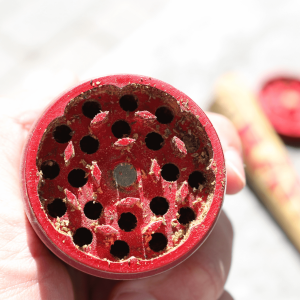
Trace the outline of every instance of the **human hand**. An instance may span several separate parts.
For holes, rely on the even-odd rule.
[[[22,203],[20,190],[19,169],[22,149],[30,127],[37,116],[37,112],[29,112],[18,117],[0,116],[0,157],[1,161],[0,180],[1,193],[0,200],[0,224],[1,228],[0,237],[0,299],[7,299],[81,299],[114,299],[122,296],[121,300],[178,299],[182,300],[187,299],[219,299],[226,300],[231,298],[224,290],[224,285],[230,268],[232,240],[233,235],[231,225],[224,212],[222,212],[214,229],[204,244],[188,259],[178,266],[166,272],[146,279],[129,281],[112,281],[91,276],[83,273],[68,266],[49,251],[36,235],[25,215]],[[241,157],[241,146],[238,136],[233,127],[225,118],[215,114],[208,114],[218,133],[225,153],[227,169],[227,192],[231,194],[239,191],[245,184],[245,179]]]

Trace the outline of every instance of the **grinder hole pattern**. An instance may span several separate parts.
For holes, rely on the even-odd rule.
[[[167,253],[185,241],[192,227],[203,221],[211,205],[215,187],[215,175],[211,167],[213,156],[211,144],[202,125],[196,116],[180,107],[175,98],[153,87],[136,84],[130,84],[122,88],[109,85],[100,86],[81,94],[70,101],[65,109],[64,115],[52,121],[45,132],[39,146],[37,161],[37,167],[40,172],[40,179],[38,187],[39,198],[49,221],[58,232],[72,238],[75,247],[91,256],[114,262],[126,259],[133,256],[138,259],[149,260]]]

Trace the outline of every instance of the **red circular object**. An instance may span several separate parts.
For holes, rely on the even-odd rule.
[[[260,102],[265,113],[277,132],[281,135],[286,137],[293,138],[300,138],[300,81],[296,79],[280,77],[281,78],[276,78],[269,81],[265,84],[260,92],[259,97]]]
[[[36,232],[50,250],[67,263],[80,270],[96,276],[114,279],[127,279],[140,278],[159,273],[177,265],[193,253],[204,241],[211,231],[219,215],[224,195],[226,174],[223,153],[217,134],[204,112],[187,96],[168,84],[149,77],[133,75],[114,75],[96,79],[79,85],[65,93],[49,106],[37,122],[33,129],[24,152],[22,170],[23,193],[27,216]]]

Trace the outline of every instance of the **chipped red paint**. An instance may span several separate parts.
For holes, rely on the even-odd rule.
[[[172,145],[174,150],[178,156],[183,157],[187,155],[187,150],[183,141],[181,141],[178,137],[174,136],[171,141]]]
[[[156,120],[156,116],[152,114],[147,111],[138,111],[140,112],[136,112],[135,115],[136,116],[142,119],[147,120]]]
[[[64,152],[64,159],[66,164],[70,164],[69,163],[71,159],[71,158],[75,156],[75,153],[72,141],[70,141]]]
[[[115,146],[124,147],[125,147],[135,142],[136,141],[135,139],[127,138],[123,138],[118,140],[114,143]]]
[[[67,201],[76,209],[79,209],[79,204],[77,199],[75,195],[67,189],[65,189],[64,192],[66,196]]]
[[[143,76],[131,75],[113,75],[92,80],[77,86],[66,92],[50,105],[36,123],[29,137],[23,156],[22,172],[23,194],[27,216],[36,232],[50,250],[67,263],[80,270],[96,276],[113,279],[130,279],[147,277],[172,268],[190,256],[205,240],[215,224],[221,209],[226,184],[225,164],[222,150],[217,134],[204,112],[187,96],[173,87],[159,80]],[[55,140],[54,132],[61,124],[71,128],[72,132],[67,140]],[[83,112],[83,105],[88,101],[101,106],[101,110],[94,116],[87,117]],[[59,218],[49,208],[55,199],[59,199],[66,209]],[[130,130],[120,138],[118,132],[113,132],[112,125],[121,120],[127,122],[122,128],[129,126]],[[53,178],[47,178],[47,169],[43,169],[43,163],[48,162],[51,169],[56,163],[59,169]],[[81,227],[89,233],[83,237],[91,236],[91,242],[78,242],[76,235]],[[119,247],[118,241],[126,244],[129,250],[121,258],[115,254],[114,249]],[[127,111],[120,107],[119,100],[125,95],[133,96],[138,102],[129,99]],[[186,222],[180,209],[190,209],[195,216],[195,220]],[[156,237],[165,239],[167,247],[157,250],[153,245]],[[155,198],[163,202],[156,207],[159,211],[167,204],[165,213],[156,212],[150,207]],[[195,188],[192,176],[196,172],[201,172],[205,178],[204,182],[197,181]],[[88,146],[96,145],[94,150],[86,149],[82,144],[88,135]],[[157,108],[161,108],[167,119],[161,120]],[[74,170],[82,173],[75,176],[72,183],[71,174]],[[154,133],[154,147],[152,143],[149,133]],[[166,109],[173,113],[167,117]],[[93,217],[98,208],[100,214]],[[88,205],[93,206],[92,210],[88,211]],[[132,108],[130,101],[137,106]],[[171,170],[167,169],[171,163]]]
[[[107,121],[108,120],[108,116],[109,112],[107,111],[103,112],[102,112],[96,115],[91,122],[91,126],[92,128],[98,126],[96,125],[101,125]]]
[[[179,189],[178,188],[177,195],[177,199],[183,203],[186,198],[189,192],[188,185],[187,181],[184,181]]]

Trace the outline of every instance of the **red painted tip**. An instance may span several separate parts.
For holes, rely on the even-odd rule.
[[[284,137],[300,139],[300,81],[297,79],[281,77],[280,78],[276,78],[269,81],[265,84],[260,92],[259,96],[259,100],[264,111],[277,132]]]

